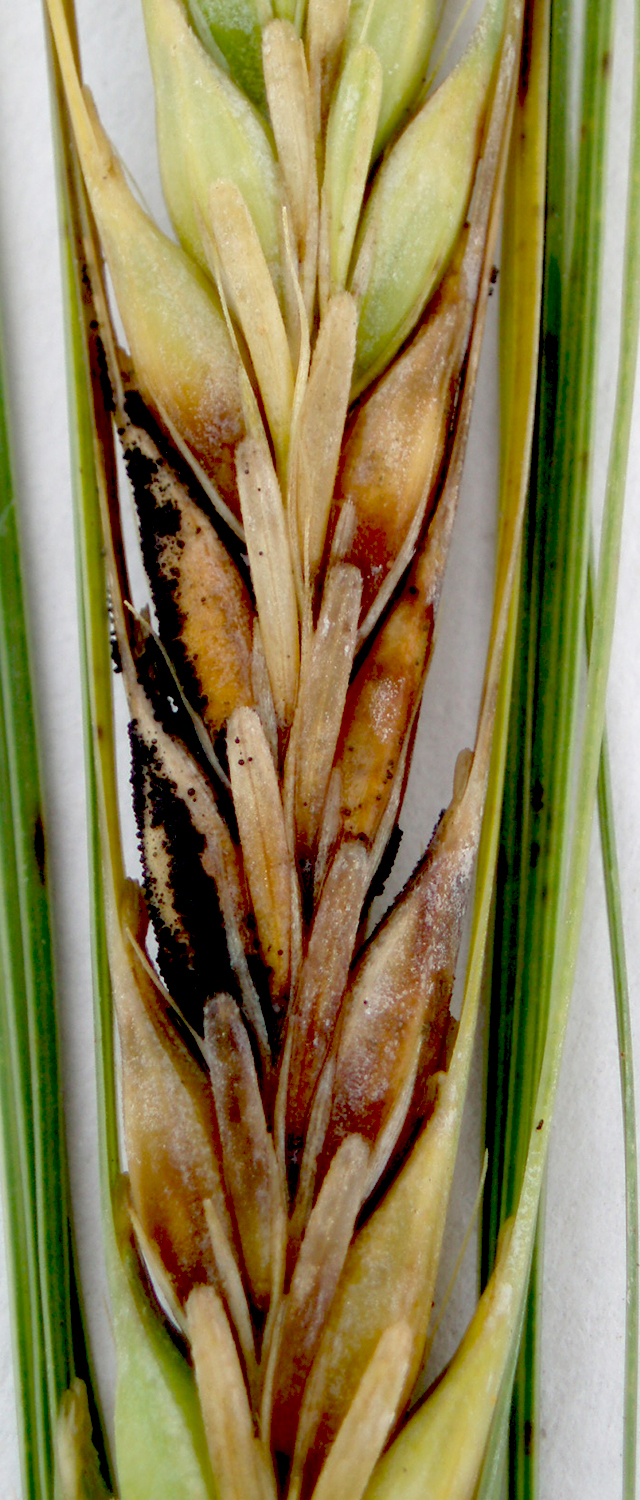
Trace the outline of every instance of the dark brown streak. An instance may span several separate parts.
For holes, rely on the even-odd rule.
[[[34,821],[33,847],[34,855],[37,865],[41,883],[44,887],[46,878],[46,845],[44,827],[41,813],[39,810]]]
[[[525,0],[523,22],[522,47],[518,85],[518,100],[521,107],[524,103],[528,90],[530,78],[532,47],[533,23],[535,0]]]

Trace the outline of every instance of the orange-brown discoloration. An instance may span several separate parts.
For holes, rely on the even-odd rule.
[[[357,516],[355,533],[346,560],[356,565],[363,574],[362,612],[364,617],[395,561],[420,510],[426,520],[432,508],[445,449],[468,322],[467,300],[461,295],[460,249],[423,325],[406,352],[376,386],[372,394],[359,407],[347,433],[336,488],[336,509],[351,501]]]
[[[180,529],[177,537],[166,543],[165,560],[176,581],[174,603],[182,622],[180,641],[197,681],[204,704],[202,715],[211,734],[215,736],[237,706],[252,705],[251,666],[253,612],[247,589],[214,531],[192,504],[181,507]]]
[[[342,792],[342,818],[344,837],[363,838],[373,843],[398,770],[405,740],[419,697],[433,642],[435,615],[432,560],[426,547],[417,558],[398,602],[383,625],[349,691],[336,763],[340,769]]]
[[[235,518],[241,523],[241,513],[237,487],[235,459],[236,449],[245,436],[245,423],[239,399],[228,402],[220,390],[212,390],[210,404],[203,398],[194,402],[192,391],[186,388],[178,390],[173,386],[170,391],[162,392],[168,405],[159,409],[153,393],[149,392],[149,404],[156,409],[161,423],[166,410],[174,427]]]

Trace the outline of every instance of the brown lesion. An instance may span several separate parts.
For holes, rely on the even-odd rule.
[[[432,596],[432,573],[425,552],[421,550],[398,599],[383,622],[349,690],[335,764],[340,773],[342,837],[362,838],[372,847],[400,767],[406,738],[418,705],[434,639],[435,602]]]
[[[44,887],[46,880],[46,844],[43,820],[41,811],[39,810],[34,820],[33,839],[33,850],[41,883]]]
[[[348,503],[355,513],[354,535],[344,559],[358,566],[363,576],[362,617],[363,621],[399,557],[415,522],[423,532],[436,503],[443,462],[445,458],[469,329],[469,311],[462,274],[467,232],[461,234],[453,261],[410,344],[366,398],[357,403],[347,427],[336,485],[332,526],[334,532],[341,512]]]

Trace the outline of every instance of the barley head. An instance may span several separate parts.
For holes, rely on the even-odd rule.
[[[366,937],[366,906],[397,823],[434,633],[458,491],[491,264],[504,151],[514,87],[518,7],[489,0],[459,64],[425,98],[425,81],[440,5],[409,0],[188,0],[142,0],[154,80],[162,180],[179,247],[143,211],[76,75],[60,0],[48,0],[79,157],[129,351],[120,351],[108,314],[101,317],[117,427],[133,492],[155,623],[128,608],[114,614],[131,722],[132,780],[145,888],[130,892],[111,923],[111,959],[121,1051],[128,1216],[162,1316],[174,1323],[191,1351],[212,1466],[221,1499],[358,1500],[409,1399],[423,1359],[464,1091],[447,1090],[454,1039],[450,1004],[482,813],[487,758],[460,757],[451,800],[415,873],[375,933]]]

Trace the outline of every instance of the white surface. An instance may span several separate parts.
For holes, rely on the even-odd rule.
[[[56,954],[62,1011],[65,1081],[75,1212],[87,1306],[107,1404],[110,1398],[113,1364],[98,1234],[82,755],[58,249],[40,7],[0,0],[0,293],[4,314],[24,548],[45,769],[46,824],[56,923]],[[542,1455],[542,1500],[608,1500],[620,1492],[621,1383],[624,1315],[623,1186],[615,1030],[600,879],[594,857],[576,992],[553,1140],[548,1207]],[[464,496],[440,624],[440,636],[403,825],[407,829],[398,878],[405,875],[427,840],[434,818],[449,797],[455,753],[471,741],[490,596],[494,538],[496,302],[493,298]],[[632,990],[636,1009],[640,956],[638,901],[640,882],[640,707],[638,649],[640,638],[640,448],[637,423],[630,472],[619,619],[611,683],[609,720]],[[160,212],[148,79],[137,0],[80,0],[86,72],[107,126],[155,212]],[[9,1500],[20,1494],[4,1283],[0,1282],[0,1493]],[[472,1132],[480,1106],[470,1108],[470,1143],[459,1173],[461,1193],[449,1236],[455,1258],[477,1184],[479,1149]],[[441,1348],[448,1353],[473,1297],[472,1251],[442,1327]],[[624,115],[631,6],[627,0],[621,12],[622,68],[614,89],[618,114]],[[606,304],[603,404],[611,397],[612,346],[618,315],[615,298]],[[612,190],[612,241],[621,233],[624,188],[621,177]],[[616,123],[612,156],[618,173],[624,165],[620,122]],[[607,272],[608,297],[616,292],[612,268]],[[602,463],[598,463],[597,492],[602,490]]]

